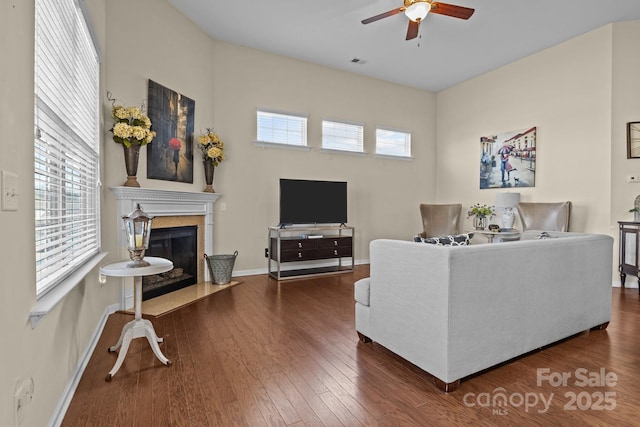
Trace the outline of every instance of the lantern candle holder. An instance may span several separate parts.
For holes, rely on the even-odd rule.
[[[144,259],[145,252],[148,247],[150,235],[151,225],[153,217],[148,216],[142,209],[138,203],[136,209],[128,215],[122,217],[124,223],[127,242],[127,247],[132,261],[126,265],[131,268],[144,267],[151,265]]]

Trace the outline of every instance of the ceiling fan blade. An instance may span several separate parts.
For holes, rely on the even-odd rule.
[[[420,20],[416,21],[409,20],[408,30],[407,31],[406,40],[410,40],[415,38],[418,36],[419,30]]]
[[[465,20],[470,18],[473,14],[475,10],[471,8],[464,7],[450,4],[437,2],[433,2],[431,5],[431,9],[430,12],[433,13],[440,14]]]
[[[404,11],[406,7],[402,7],[395,9],[375,16],[362,20],[362,24],[368,24],[384,18],[389,17]]]

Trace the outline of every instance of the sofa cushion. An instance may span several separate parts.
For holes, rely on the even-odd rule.
[[[434,244],[438,246],[464,246],[469,245],[474,233],[466,233],[464,234],[452,235],[437,237],[432,237],[424,238],[417,235],[414,239],[415,242],[421,242],[425,243]]]
[[[359,280],[355,283],[354,288],[354,295],[356,302],[366,306],[370,306],[370,278],[367,277]]]

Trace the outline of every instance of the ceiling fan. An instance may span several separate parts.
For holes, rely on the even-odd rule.
[[[448,16],[466,20],[470,18],[474,12],[475,9],[445,3],[441,3],[433,0],[404,0],[404,6],[398,8],[360,21],[364,24],[368,24],[372,22],[404,12],[409,19],[409,24],[406,37],[406,41],[416,38],[418,34],[420,22],[426,17],[429,12]]]

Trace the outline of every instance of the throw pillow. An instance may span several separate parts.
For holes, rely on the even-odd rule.
[[[547,232],[544,231],[535,237],[536,240],[542,240],[551,238],[555,238],[556,237],[552,236]]]
[[[469,245],[470,241],[475,233],[464,233],[466,234],[451,235],[438,237],[434,237],[424,238],[417,235],[414,239],[415,242],[420,242],[425,243],[434,244],[438,246],[464,246]]]

